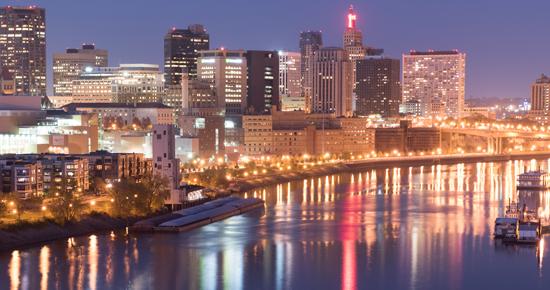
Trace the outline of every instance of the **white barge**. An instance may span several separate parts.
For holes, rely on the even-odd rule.
[[[190,230],[208,224],[222,220],[229,217],[245,213],[264,206],[264,201],[256,198],[251,198],[227,197],[208,202],[189,208],[180,210],[164,216],[143,221],[137,223],[133,226],[133,230],[142,231],[180,232]]]

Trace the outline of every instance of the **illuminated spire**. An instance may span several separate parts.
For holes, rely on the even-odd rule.
[[[357,16],[354,11],[353,6],[354,5],[350,5],[350,6],[347,18],[348,21],[347,26],[350,29],[354,29],[356,28],[356,24]]]

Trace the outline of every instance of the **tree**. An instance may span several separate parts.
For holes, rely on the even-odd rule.
[[[77,220],[84,209],[84,205],[79,195],[75,191],[76,188],[74,179],[63,178],[60,184],[57,189],[57,191],[52,199],[50,206],[51,212],[53,216],[55,221],[61,224]]]
[[[94,177],[91,183],[90,190],[93,194],[100,195],[107,193],[107,184],[103,178],[98,177]]]
[[[120,129],[124,127],[124,121],[122,117],[121,116],[117,116],[115,120],[116,128]]]
[[[136,117],[134,117],[132,122],[132,126],[136,128],[142,129],[142,124],[140,119]]]
[[[138,193],[139,197],[136,201],[136,204],[139,210],[143,211],[143,213],[148,214],[156,211],[162,208],[166,199],[170,196],[170,186],[168,178],[162,176],[158,175],[148,175],[143,178],[142,183],[141,191]]]
[[[142,123],[142,128],[145,129],[150,129],[152,127],[152,123],[150,118],[148,117],[147,117],[143,119],[141,125]]]
[[[20,194],[16,192],[11,192],[6,195],[6,209],[8,213],[11,213],[16,214],[18,220],[21,220],[21,216],[23,211],[23,201]]]
[[[5,200],[1,200],[0,203],[0,217],[2,217],[6,215],[7,211],[7,205]]]
[[[127,179],[123,179],[119,182],[114,184],[113,188],[110,191],[111,199],[113,203],[113,214],[117,216],[126,218],[132,216],[135,210],[135,200],[137,197],[137,192],[141,191],[138,184],[133,180]]]

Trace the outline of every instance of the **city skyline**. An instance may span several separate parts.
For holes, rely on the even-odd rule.
[[[47,54],[48,94],[52,92],[51,62],[53,53],[77,46],[84,42],[91,42],[110,51],[112,64],[127,63],[163,63],[163,36],[170,27],[184,28],[193,23],[203,23],[211,36],[212,42],[211,49],[222,46],[232,49],[286,50],[297,51],[299,32],[308,29],[322,30],[326,46],[340,45],[348,6],[353,4],[358,15],[357,26],[363,33],[366,45],[383,48],[387,56],[397,58],[412,49],[419,50],[434,49],[438,50],[459,49],[468,54],[466,97],[528,97],[530,82],[539,75],[549,71],[550,60],[544,60],[544,51],[548,50],[550,42],[538,41],[528,41],[528,37],[544,30],[546,19],[542,12],[549,3],[540,3],[539,8],[533,12],[529,5],[521,6],[510,1],[487,1],[480,3],[469,1],[458,3],[412,3],[379,1],[359,2],[337,1],[319,1],[313,9],[305,2],[293,3],[293,9],[286,9],[285,1],[274,3],[251,3],[243,0],[238,3],[188,3],[173,3],[169,1],[161,1],[152,6],[147,1],[132,1],[133,9],[128,9],[128,3],[109,3],[109,9],[104,9],[106,1],[100,0],[93,3],[53,3],[45,1],[11,1],[4,5],[37,5],[47,10]],[[522,15],[526,15],[533,20],[528,23],[512,21]],[[303,17],[305,11],[318,14],[323,17]],[[157,15],[155,23],[137,21],[150,18]],[[285,24],[276,22],[279,15],[285,14]],[[208,6],[210,13],[192,13]],[[264,15],[249,12],[259,10],[274,12]],[[131,11],[133,16],[125,16],[123,11]],[[132,30],[138,32],[139,37],[132,37]],[[406,29],[411,23],[415,25],[416,29]],[[517,57],[510,57],[510,51],[516,52]],[[415,17],[423,14],[430,17]],[[511,74],[509,67],[515,68]]]

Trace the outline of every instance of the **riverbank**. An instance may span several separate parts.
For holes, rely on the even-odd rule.
[[[375,169],[379,168],[396,167],[421,166],[446,165],[461,163],[494,162],[503,162],[512,160],[545,159],[550,158],[550,152],[528,152],[526,153],[494,154],[480,153],[453,155],[404,156],[372,158],[360,160],[341,161],[337,163],[332,163],[316,166],[303,171],[297,171],[282,173],[275,175],[251,177],[243,178],[235,180],[235,185],[229,189],[234,193],[242,193],[264,187],[309,178],[317,177],[326,175]]]
[[[72,237],[99,233],[122,229],[143,218],[141,217],[136,217],[125,219],[112,217],[102,213],[94,213],[84,217],[77,222],[69,223],[62,225],[57,224],[52,221],[46,220],[32,223],[18,224],[12,225],[5,229],[0,229],[0,251],[6,251],[35,245],[55,240],[66,239]]]

